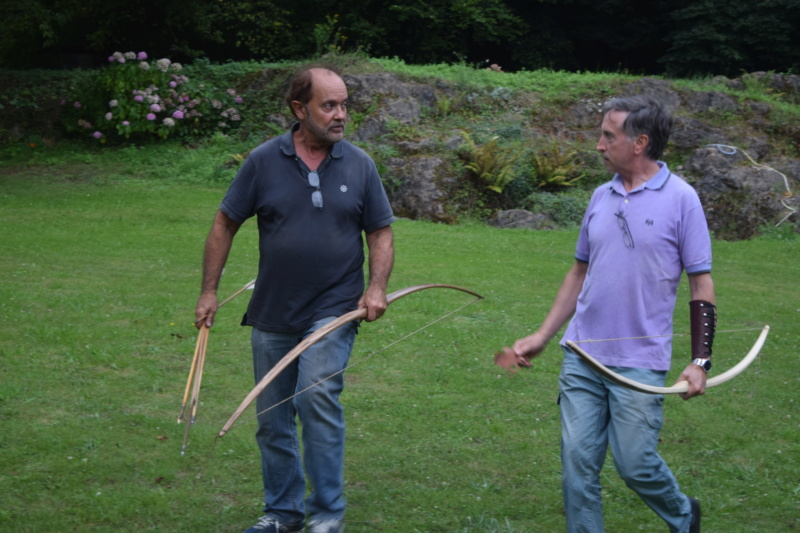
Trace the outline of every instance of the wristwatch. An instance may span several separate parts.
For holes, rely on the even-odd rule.
[[[712,366],[712,361],[708,358],[696,358],[691,361],[691,363],[700,366],[707,374],[711,370]]]

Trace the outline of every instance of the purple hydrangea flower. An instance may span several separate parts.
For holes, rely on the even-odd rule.
[[[152,121],[156,119],[156,115],[152,113],[148,113],[146,116],[146,118],[147,120]]]
[[[124,126],[128,126],[130,125],[129,121],[123,121],[122,124]]]
[[[150,106],[150,110],[154,112],[160,112],[161,110],[161,108],[159,104],[155,104],[155,103]]]
[[[147,59],[148,57],[146,53],[142,51],[143,52],[139,52],[137,58],[139,61],[143,61]]]
[[[141,95],[136,95],[134,99],[138,102],[142,102],[144,101],[144,97]]]
[[[100,131],[96,131],[91,135],[96,139],[100,139],[103,135]]]
[[[175,110],[177,111],[173,112],[172,117],[176,119],[182,119],[184,118],[184,114],[183,111],[179,110]]]

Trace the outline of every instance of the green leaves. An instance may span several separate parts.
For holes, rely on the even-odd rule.
[[[481,180],[487,184],[485,187],[497,193],[502,193],[505,186],[515,178],[514,165],[519,156],[510,148],[501,148],[498,144],[498,136],[481,145],[476,145],[468,133],[461,131],[461,136],[466,140],[468,162],[465,166]]]
[[[581,164],[577,157],[578,153],[576,149],[568,146],[561,147],[557,141],[551,141],[542,148],[531,153],[530,159],[534,172],[533,180],[540,189],[548,191],[576,185],[584,175],[581,171]]]

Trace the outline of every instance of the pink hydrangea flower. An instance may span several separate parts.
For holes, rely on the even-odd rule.
[[[147,120],[152,121],[156,119],[156,115],[152,113],[148,113],[146,116],[146,118]]]
[[[141,95],[137,95],[134,97],[135,101],[139,102],[143,102],[144,101],[144,97]]]
[[[73,105],[75,108],[79,108],[81,107],[81,103],[79,101],[75,101],[73,104]]]
[[[143,61],[147,59],[148,57],[146,53],[142,51],[143,52],[139,52],[137,58],[139,61]]]
[[[150,110],[154,112],[160,112],[161,110],[161,108],[159,104],[155,104],[155,103],[150,106]]]
[[[184,118],[184,114],[183,111],[179,110],[175,110],[177,111],[173,112],[172,117],[176,119],[182,119]]]
[[[122,124],[124,126],[128,126],[130,125],[129,121],[123,121]]]
[[[103,135],[100,131],[96,131],[91,135],[96,139],[100,139]]]

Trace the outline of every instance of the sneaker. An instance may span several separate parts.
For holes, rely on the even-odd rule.
[[[695,499],[690,497],[691,515],[691,521],[689,531],[691,533],[700,533],[701,511],[699,502]]]
[[[309,533],[344,533],[344,522],[341,520],[331,519],[329,520],[312,520],[309,525],[310,526]]]
[[[280,521],[270,516],[265,515],[259,519],[258,523],[247,529],[244,533],[303,533],[304,528],[302,524],[298,525],[293,525],[281,524]]]

